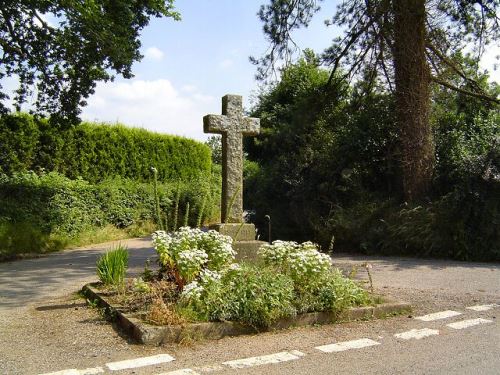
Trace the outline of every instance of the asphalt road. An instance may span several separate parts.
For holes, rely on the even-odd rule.
[[[500,368],[500,264],[488,264],[400,258],[357,257],[334,255],[334,263],[346,270],[357,268],[359,279],[367,281],[364,262],[370,262],[375,290],[379,293],[410,302],[415,306],[413,315],[380,320],[311,327],[210,341],[197,341],[157,348],[150,348],[127,343],[95,310],[86,307],[74,294],[84,283],[95,280],[95,260],[111,243],[83,249],[77,249],[40,258],[0,264],[0,374],[38,374],[55,372],[59,374],[111,373],[122,374],[157,374],[180,370],[177,374],[366,374],[500,374]],[[121,241],[130,248],[130,272],[140,273],[146,259],[155,255],[147,239]],[[416,318],[426,315],[445,311],[441,319],[425,321]],[[112,370],[117,367],[145,364],[148,360],[151,364],[132,369]],[[330,348],[332,344],[343,351],[325,352],[317,348]],[[350,347],[367,341],[369,346],[356,349]],[[407,338],[412,334],[422,334],[422,339]]]

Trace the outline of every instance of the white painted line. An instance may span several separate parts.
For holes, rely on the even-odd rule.
[[[159,364],[174,361],[175,358],[167,354],[161,354],[153,356],[137,358],[135,359],[121,361],[108,363],[106,365],[110,370],[115,371],[121,370],[141,367]]]
[[[473,319],[465,320],[448,324],[446,325],[449,327],[455,329],[463,329],[478,325],[492,323],[492,321],[487,319],[477,318],[478,319]]]
[[[444,311],[430,314],[418,317],[415,317],[415,319],[428,322],[428,321],[432,321],[444,319],[456,316],[461,315],[461,313],[456,311],[446,310],[448,311]]]
[[[317,349],[321,351],[326,353],[337,352],[343,351],[351,349],[358,349],[372,346],[376,345],[380,345],[380,343],[370,339],[364,338],[361,339],[343,342],[315,347]]]
[[[50,373],[40,374],[41,375],[93,375],[97,374],[104,373],[104,369],[101,367],[96,367],[94,368],[88,368],[83,370],[73,369],[68,369]]]
[[[191,369],[188,368],[184,369],[176,370],[165,373],[157,374],[160,375],[199,375],[199,373]]]
[[[213,372],[220,371],[224,370],[224,367],[220,365],[210,365],[212,366],[207,366],[196,368],[199,371],[207,373]]]
[[[476,311],[478,312],[487,311],[496,307],[499,307],[499,305],[495,304],[487,304],[485,305],[478,305],[467,307],[467,309]]]
[[[222,364],[234,369],[238,369],[261,365],[272,364],[283,362],[287,361],[296,360],[305,355],[304,353],[295,350],[288,352],[281,352],[269,355],[248,358],[235,360],[224,362]]]
[[[412,330],[400,333],[393,335],[397,338],[404,339],[402,340],[416,339],[418,340],[426,337],[435,335],[439,335],[439,331],[434,329],[425,328],[423,329],[412,329]]]

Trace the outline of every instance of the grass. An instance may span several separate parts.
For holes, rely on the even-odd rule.
[[[39,254],[45,254],[69,248],[79,247],[106,242],[146,236],[156,230],[156,224],[150,221],[146,221],[141,223],[132,225],[124,229],[119,229],[112,225],[107,225],[103,227],[91,228],[72,237],[53,233],[46,234],[29,224],[23,223],[0,223],[0,261],[4,261],[28,257],[33,257]]]
[[[119,244],[116,248],[108,251],[97,260],[97,274],[100,280],[104,285],[108,285],[120,288],[124,283],[125,275],[128,264],[128,253],[127,248]]]

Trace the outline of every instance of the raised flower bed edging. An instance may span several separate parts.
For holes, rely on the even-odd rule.
[[[338,315],[331,312],[319,312],[300,314],[292,318],[281,319],[270,327],[265,329],[260,329],[235,322],[213,322],[191,323],[175,326],[157,326],[148,324],[137,318],[133,314],[123,312],[120,306],[114,306],[95,288],[95,284],[87,284],[81,289],[89,302],[105,310],[106,314],[111,317],[120,329],[135,342],[146,345],[157,346],[170,343],[178,343],[186,339],[219,339],[226,336],[236,336],[303,326],[361,320],[366,320],[404,314],[412,311],[410,303],[390,301],[374,306],[357,307],[351,308]]]

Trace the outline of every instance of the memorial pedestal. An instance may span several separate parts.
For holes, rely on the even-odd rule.
[[[214,224],[210,226],[210,229],[216,230],[221,234],[230,236],[233,240],[233,249],[237,252],[236,259],[239,262],[246,262],[255,263],[258,261],[257,250],[267,242],[255,240],[256,232],[254,224],[248,223],[223,223],[221,224]]]

